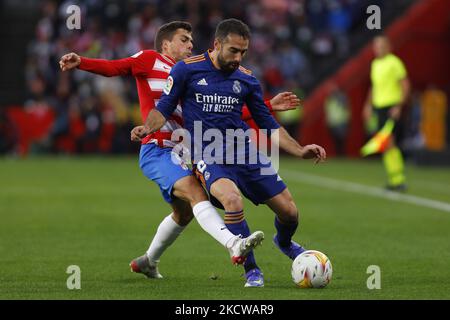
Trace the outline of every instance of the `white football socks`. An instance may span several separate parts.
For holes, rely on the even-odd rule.
[[[196,204],[193,208],[193,213],[200,226],[215,239],[225,247],[228,248],[227,244],[228,244],[230,240],[237,237],[229,231],[220,215],[209,201],[203,201]]]
[[[154,237],[146,253],[151,263],[157,263],[163,253],[177,238],[181,233],[184,230],[185,226],[181,226],[176,223],[171,216],[172,213],[165,218],[160,224]]]

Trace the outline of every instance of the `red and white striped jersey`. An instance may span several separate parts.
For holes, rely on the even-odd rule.
[[[175,62],[172,58],[152,50],[143,50],[130,57],[116,60],[91,59],[82,57],[79,69],[107,76],[130,75],[135,77],[138,91],[142,121],[144,123],[149,112],[155,107],[159,100],[171,69]],[[142,144],[155,143],[162,147],[173,147],[179,141],[171,141],[171,132],[183,126],[181,107],[177,105],[177,109],[160,130],[144,138]]]

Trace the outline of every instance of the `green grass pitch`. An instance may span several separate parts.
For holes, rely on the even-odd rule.
[[[262,230],[267,235],[262,247],[256,250],[256,258],[265,275],[267,285],[263,288],[244,288],[243,268],[231,266],[227,252],[198,226],[195,220],[161,258],[160,269],[165,278],[161,280],[148,280],[144,276],[131,273],[128,264],[131,259],[144,253],[159,223],[171,211],[160,196],[158,188],[141,174],[136,157],[108,158],[59,158],[43,157],[24,160],[0,158],[0,299],[300,299],[450,299],[450,212],[372,196],[303,181],[295,172],[376,187],[384,185],[384,175],[381,161],[331,160],[321,165],[290,159],[281,159],[280,173],[291,191],[300,210],[301,222],[294,239],[309,248],[322,251],[330,257],[334,271],[330,285],[324,289],[297,289],[290,279],[291,261],[280,253],[270,241],[274,233],[273,214],[264,206],[256,207],[246,201],[246,217],[252,230]],[[407,167],[409,194],[450,203],[450,169]],[[68,265],[78,265],[81,269],[81,290],[67,290]],[[381,267],[381,290],[369,290],[366,285],[370,264]]]

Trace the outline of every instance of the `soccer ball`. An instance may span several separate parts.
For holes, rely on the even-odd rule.
[[[291,273],[294,283],[301,288],[323,288],[331,281],[332,275],[332,266],[330,261],[326,255],[321,252],[314,250],[306,250],[293,261]]]

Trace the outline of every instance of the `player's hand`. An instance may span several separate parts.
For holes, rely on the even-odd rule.
[[[62,56],[59,62],[60,69],[63,71],[65,71],[73,69],[79,66],[81,62],[81,60],[80,56],[74,53],[70,53]]]
[[[302,148],[302,153],[301,157],[304,159],[315,159],[315,163],[324,162],[326,158],[326,152],[324,148],[320,146],[315,144],[310,144],[312,145],[307,145]]]
[[[137,126],[132,129],[131,134],[131,140],[137,142],[141,141],[144,137],[148,135],[148,132],[146,128],[142,125],[141,126]]]
[[[301,102],[301,101],[294,93],[290,92],[283,92],[278,94],[270,100],[271,105],[273,111],[284,111],[294,109],[300,106]]]
[[[401,105],[397,105],[395,106],[390,108],[389,113],[389,115],[393,120],[398,121],[400,119],[401,113]]]

